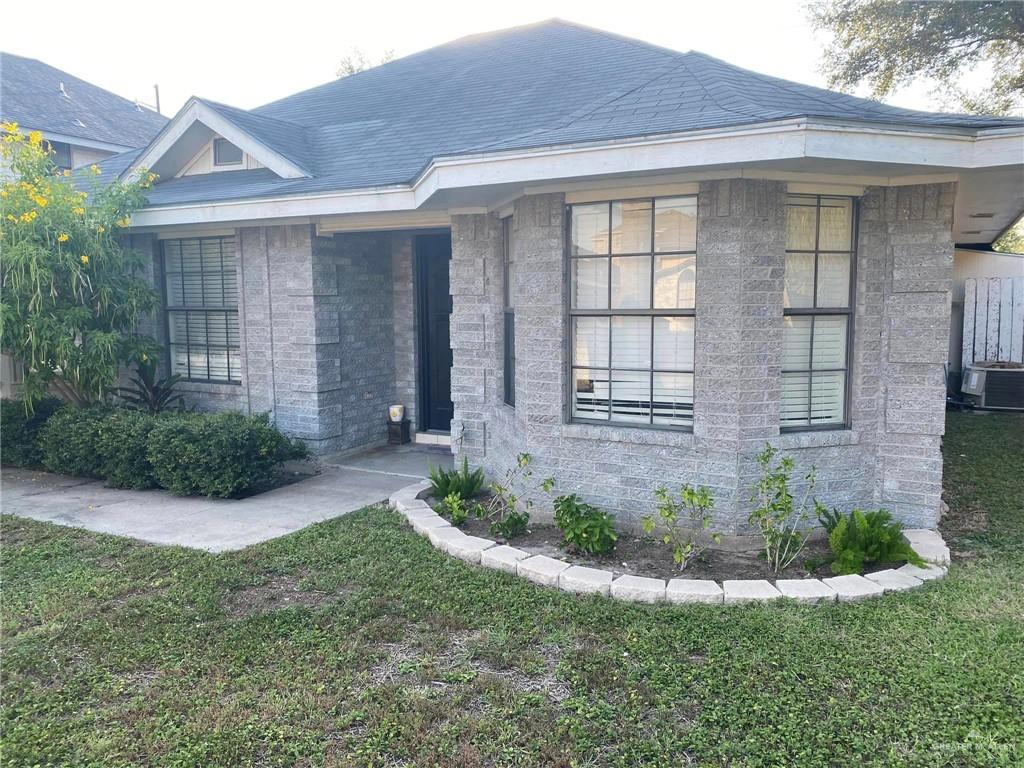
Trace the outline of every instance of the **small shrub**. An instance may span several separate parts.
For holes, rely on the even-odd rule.
[[[482,516],[477,509],[479,517],[486,517],[491,520],[490,529],[492,535],[500,535],[509,540],[525,532],[528,526],[533,502],[528,498],[522,500],[515,488],[532,477],[532,472],[529,468],[532,457],[526,453],[522,453],[517,456],[516,466],[507,470],[501,482],[492,482],[489,487],[493,495],[484,507]],[[540,487],[545,491],[550,491],[554,484],[554,478],[545,478]]]
[[[49,471],[60,474],[87,477],[101,477],[102,457],[99,447],[102,428],[111,410],[103,405],[84,408],[66,404],[50,418],[39,432],[38,442],[43,465]]]
[[[117,409],[110,412],[99,427],[96,446],[100,462],[98,475],[104,478],[107,485],[116,488],[148,489],[158,485],[148,453],[148,437],[159,419],[147,412],[124,409]]]
[[[148,457],[153,466],[154,475],[161,486],[180,496],[196,494],[222,498],[235,497],[256,491],[272,483],[281,464],[290,459],[306,457],[306,446],[290,440],[270,423],[267,415],[249,416],[230,411],[213,414],[184,414],[158,420],[148,437]]]
[[[25,402],[21,400],[4,399],[0,404],[0,459],[5,466],[34,468],[42,466],[42,456],[38,444],[38,434],[50,417],[62,407],[62,401],[52,397],[45,397],[34,402],[32,413],[29,413]]]
[[[580,502],[575,494],[558,496],[554,501],[555,521],[563,533],[565,541],[570,547],[591,554],[607,554],[614,549],[618,536],[615,530],[614,518],[593,505]]]
[[[867,565],[874,563],[890,563],[905,562],[924,567],[924,562],[912,548],[902,533],[902,527],[900,523],[891,519],[890,513],[883,509],[865,512],[855,509],[847,516],[839,516],[829,536],[829,544],[834,558],[831,564],[831,570],[838,575],[861,573]]]
[[[468,510],[462,498],[458,493],[452,492],[445,497],[442,505],[447,512],[452,523],[457,526],[463,525],[468,520]]]
[[[431,485],[431,493],[435,498],[443,499],[452,493],[458,494],[462,499],[467,500],[472,498],[480,493],[484,486],[485,478],[482,467],[470,472],[467,457],[463,457],[462,465],[460,469],[447,470],[431,466],[429,470]]]
[[[719,534],[710,532],[714,502],[711,491],[705,487],[694,488],[686,483],[681,488],[678,500],[664,487],[660,487],[654,492],[657,499],[657,520],[652,516],[643,517],[642,524],[648,535],[656,529],[659,519],[665,530],[662,539],[663,543],[671,546],[673,559],[681,572],[694,559],[704,552],[711,542],[718,543],[722,540]]]
[[[816,473],[813,467],[805,477],[807,485],[801,501],[796,503],[788,487],[795,464],[790,457],[783,457],[776,462],[777,450],[768,444],[757,459],[763,475],[755,486],[751,499],[759,505],[750,513],[749,521],[756,525],[763,539],[766,558],[774,573],[778,574],[798,557],[806,545],[810,532],[808,524],[811,519],[808,504],[815,485]]]

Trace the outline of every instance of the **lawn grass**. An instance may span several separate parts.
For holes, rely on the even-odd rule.
[[[859,604],[814,608],[788,604],[741,607],[632,606],[598,598],[580,599],[456,561],[435,551],[384,508],[371,508],[250,549],[219,556],[154,546],[8,517],[2,518],[3,666],[1,763],[10,766],[467,766],[862,766],[1020,766],[1024,753],[1024,418],[952,414],[947,439],[948,536],[962,557],[944,582]]]

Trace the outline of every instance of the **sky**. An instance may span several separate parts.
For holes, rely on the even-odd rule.
[[[307,0],[229,2],[182,0],[155,3],[96,0],[88,3],[53,0],[42,6],[32,3],[7,3],[0,28],[0,50],[41,60],[125,97],[154,105],[153,85],[159,83],[162,113],[173,116],[191,94],[249,109],[333,79],[343,57],[357,47],[372,61],[390,49],[399,57],[466,35],[559,17],[682,51],[696,50],[766,74],[825,87],[819,60],[828,38],[810,27],[802,0],[674,0],[670,2],[519,0],[513,3],[474,2],[311,2]],[[885,99],[892,104],[919,109],[940,108],[929,86],[916,85]]]

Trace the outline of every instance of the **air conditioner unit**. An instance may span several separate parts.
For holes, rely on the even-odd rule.
[[[1024,364],[993,361],[979,361],[968,366],[964,372],[961,390],[967,397],[979,407],[989,409],[1024,410]]]

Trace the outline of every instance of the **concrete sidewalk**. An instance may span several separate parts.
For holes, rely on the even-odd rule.
[[[100,481],[18,469],[4,469],[0,478],[0,512],[98,532],[130,537],[157,544],[178,545],[216,552],[235,550],[299,530],[309,525],[351,512],[386,499],[390,494],[410,484],[410,477],[426,477],[428,464],[451,464],[450,454],[404,451],[394,464],[388,462],[385,450],[347,459],[344,468],[327,465],[319,475],[243,500],[222,500],[199,497],[178,497],[161,490],[134,491],[105,488]]]

